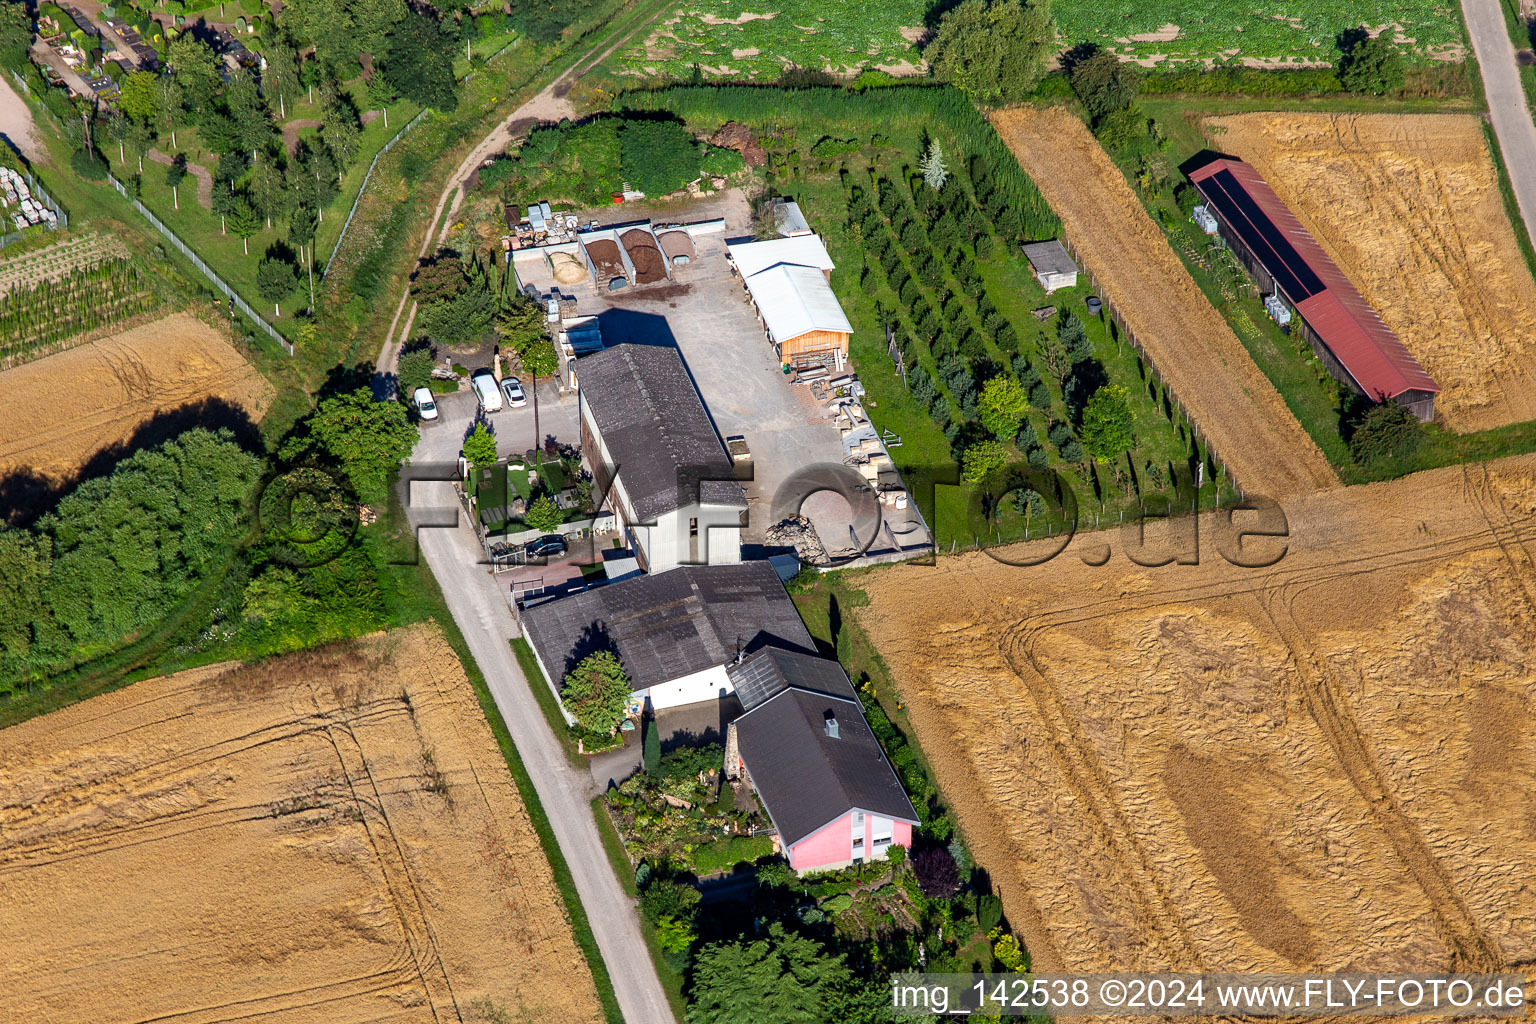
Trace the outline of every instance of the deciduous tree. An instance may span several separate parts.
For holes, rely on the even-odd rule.
[[[1051,20],[1048,0],[966,0],[944,13],[934,38],[923,51],[935,75],[987,103],[1023,100],[1043,76],[1056,50],[1055,28]]]
[[[1135,446],[1134,419],[1127,400],[1128,389],[1120,385],[1109,384],[1101,387],[1090,397],[1084,409],[1081,431],[1083,445],[1099,464],[1108,465]]]

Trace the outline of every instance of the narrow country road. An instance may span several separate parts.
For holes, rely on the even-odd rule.
[[[422,554],[440,583],[449,608],[485,678],[548,817],[586,913],[627,1024],[675,1024],[673,1015],[642,936],[633,903],[621,888],[600,839],[589,803],[596,790],[587,771],[573,769],[550,730],[508,643],[518,632],[503,589],[479,562],[482,553],[472,530],[461,515],[457,529],[422,529],[418,533]],[[451,492],[430,504],[453,504]],[[424,486],[448,488],[448,483]]]
[[[1536,130],[1519,77],[1514,46],[1508,32],[1500,0],[1462,0],[1462,7],[1471,41],[1481,72],[1492,124],[1528,236],[1536,242]]]
[[[636,8],[630,22],[621,27],[609,45],[589,56],[577,60],[568,69],[497,125],[461,162],[450,177],[434,208],[428,232],[418,252],[418,259],[423,258],[446,238],[456,212],[464,197],[463,185],[471,173],[487,159],[506,150],[513,138],[539,122],[558,122],[577,113],[567,97],[575,81],[642,30],[667,6],[643,1]],[[390,381],[399,349],[408,338],[417,310],[406,288],[400,297],[395,314],[376,361],[376,374]]]

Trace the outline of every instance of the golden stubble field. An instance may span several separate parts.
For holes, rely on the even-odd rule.
[[[1291,112],[1230,115],[1207,120],[1213,146],[1253,164],[1443,389],[1436,410],[1455,431],[1473,431],[1536,419],[1536,284],[1518,248],[1478,116],[1469,114],[1309,114]]]
[[[1118,535],[1079,536],[1059,558],[1032,569],[1002,565],[984,553],[857,577],[872,600],[854,613],[885,658],[979,863],[988,869],[1042,969],[1399,970],[1529,968],[1536,959],[1536,583],[1536,457],[1521,457],[1485,466],[1436,470],[1386,484],[1325,491],[1285,502],[1291,532],[1286,556],[1269,569],[1238,569],[1216,554],[1208,515],[1200,565],[1141,568],[1125,558]],[[1106,539],[1115,551],[1107,565],[1096,562]]]
[[[0,372],[0,476],[22,469],[55,480],[69,475],[103,448],[129,440],[135,431],[158,414],[214,398],[241,409],[257,422],[273,400],[273,387],[214,329],[189,314],[179,313]]]
[[[1063,108],[1017,107],[993,112],[990,118],[998,133],[1062,221],[1065,236],[1075,248],[1080,265],[1092,274],[1104,296],[1119,312],[1162,375],[1241,486],[1280,498],[1337,485],[1337,475],[1219,313],[1212,307],[1113,162],[1078,116]]]
[[[167,1020],[197,1024],[241,1020],[335,1024],[477,1020],[601,1021],[603,1015],[537,836],[457,658],[434,627],[415,627],[249,667],[216,666],[146,681],[0,732],[0,1020],[121,1022]]]

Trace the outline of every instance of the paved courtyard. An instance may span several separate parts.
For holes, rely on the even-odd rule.
[[[726,258],[727,240],[750,238],[750,214],[745,200],[735,192],[652,214],[658,224],[671,219],[691,223],[721,215],[725,220],[725,231],[695,237],[696,255],[688,265],[672,268],[672,281],[610,292],[585,282],[570,286],[519,268],[519,279],[546,294],[555,291],[576,299],[577,315],[597,315],[605,344],[628,342],[678,347],[720,436],[744,435],[752,455],[753,479],[745,483],[750,513],[743,543],[763,545],[765,531],[797,504],[774,500],[789,477],[815,465],[843,468],[847,451],[830,411],[803,386],[793,386],[786,378],[740,281],[732,273]],[[846,500],[824,491],[801,510],[815,525],[824,546],[833,551],[849,546],[854,515]],[[912,510],[880,505],[890,532],[881,529],[875,548],[886,546],[894,533],[902,546],[920,543],[928,536]],[[637,211],[624,209],[597,218],[606,223],[635,221]],[[860,536],[875,528],[866,516],[860,520]]]

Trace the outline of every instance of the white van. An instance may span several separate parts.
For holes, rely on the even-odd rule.
[[[471,383],[482,411],[487,412],[494,412],[501,411],[503,407],[503,398],[492,373],[490,369],[482,368],[472,374]]]

